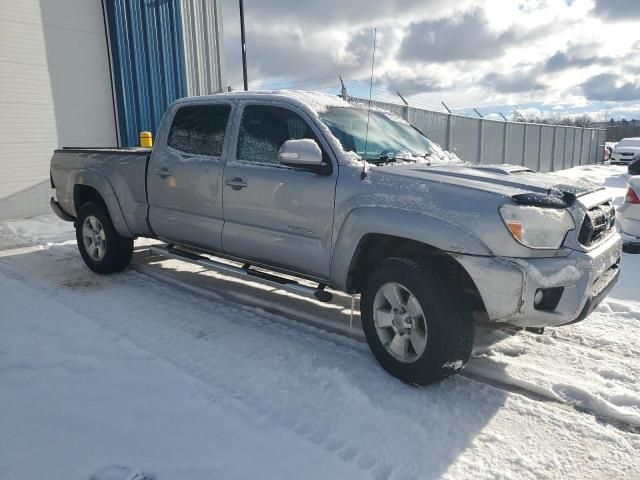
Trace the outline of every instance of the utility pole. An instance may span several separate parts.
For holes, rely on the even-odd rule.
[[[246,43],[245,32],[244,11],[243,0],[239,0],[240,19],[241,33],[242,53],[243,75],[244,90],[248,92],[247,64],[246,59]]]

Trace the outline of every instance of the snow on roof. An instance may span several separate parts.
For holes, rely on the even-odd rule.
[[[317,113],[324,113],[328,108],[335,107],[354,107],[354,105],[348,103],[340,97],[336,95],[321,92],[294,90],[262,90],[264,91],[230,92],[204,96],[188,97],[178,100],[178,102],[184,102],[188,103],[223,97],[238,99],[268,99],[281,99],[285,98],[301,104],[305,105]]]
[[[331,107],[353,107],[339,96],[320,92],[295,90],[277,90],[275,91],[256,92],[259,93],[269,94],[293,99],[305,104],[318,113],[324,112]]]

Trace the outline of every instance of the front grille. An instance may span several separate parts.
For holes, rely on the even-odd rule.
[[[587,211],[580,231],[578,239],[581,244],[587,247],[594,245],[608,236],[612,231],[615,224],[615,209],[610,201],[608,201],[592,207]]]

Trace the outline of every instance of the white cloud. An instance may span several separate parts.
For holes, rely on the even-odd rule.
[[[245,4],[250,79],[253,85],[320,78],[299,86],[314,87],[338,85],[337,75],[356,81],[366,81],[370,72],[371,37],[374,25],[379,29],[376,64],[376,86],[392,91],[401,90],[415,103],[434,105],[443,100],[453,107],[536,104],[550,112],[599,109],[605,100],[608,111],[624,111],[623,107],[633,100],[640,73],[640,29],[630,27],[629,23],[611,23],[624,0],[615,0],[604,11],[600,0],[467,0],[456,2],[445,0],[391,0],[384,2],[329,0],[323,2],[279,0],[262,2],[247,0]],[[238,89],[241,84],[241,74],[237,1],[224,0],[227,80]],[[625,26],[624,39],[610,33],[619,26]]]

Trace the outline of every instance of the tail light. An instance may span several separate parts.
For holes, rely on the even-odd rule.
[[[637,194],[631,187],[632,186],[628,186],[626,195],[625,199],[625,203],[636,204],[640,204],[640,199]]]

